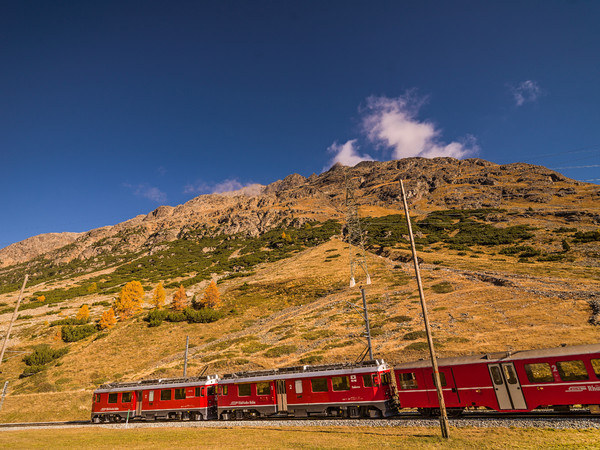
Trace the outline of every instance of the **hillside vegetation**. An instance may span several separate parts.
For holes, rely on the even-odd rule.
[[[264,188],[258,197],[205,195],[176,208],[167,208],[113,227],[82,233],[64,247],[32,251],[30,257],[0,270],[0,324],[7,327],[24,274],[31,276],[1,372],[0,381],[9,380],[9,395],[0,414],[0,421],[71,419],[88,417],[91,390],[107,381],[182,375],[186,335],[191,339],[188,374],[228,372],[281,366],[356,360],[365,348],[364,323],[352,306],[362,304],[359,287],[349,288],[349,254],[360,250],[345,243],[344,178],[350,178],[358,198],[371,285],[365,284],[375,355],[392,363],[421,358],[427,354],[417,289],[396,180],[401,175],[407,180],[413,223],[435,342],[440,356],[598,342],[600,275],[599,186],[571,181],[547,169],[522,165],[499,166],[480,160],[414,159],[383,163],[363,163],[350,170],[336,167],[321,175],[304,178],[296,174]],[[143,288],[142,309],[104,329],[98,324],[126,283],[139,280]],[[214,310],[202,308],[200,300],[211,280],[216,280],[221,304]],[[165,286],[167,302],[164,312],[153,311],[152,294],[159,281]],[[168,302],[183,285],[189,306],[174,312]],[[75,317],[86,304],[90,317]],[[357,284],[364,283],[364,273],[358,272]],[[220,196],[224,207],[215,213]]]

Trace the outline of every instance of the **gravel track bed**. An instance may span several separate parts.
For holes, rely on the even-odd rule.
[[[322,420],[266,420],[222,422],[217,421],[195,422],[138,422],[114,424],[73,424],[5,427],[4,430],[65,428],[90,427],[110,429],[122,429],[174,427],[189,428],[225,428],[266,427],[415,427],[440,427],[440,422],[436,419],[405,418],[401,419],[383,420],[378,419],[368,420],[354,420],[350,419],[338,420],[334,419]],[[450,427],[505,428],[513,427],[522,428],[582,429],[600,429],[600,418],[516,418],[512,419],[490,418],[463,418],[459,419],[449,419]]]

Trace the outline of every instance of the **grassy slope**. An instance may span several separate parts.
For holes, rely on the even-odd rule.
[[[54,337],[58,329],[47,326],[49,321],[74,315],[81,304],[112,300],[114,293],[96,293],[21,312],[32,317],[16,321],[10,348],[14,352],[30,352],[33,345],[46,343],[56,347],[69,346],[69,353],[40,373],[25,379],[17,378],[25,367],[20,353],[10,353],[2,366],[2,380],[10,380],[10,393],[0,414],[0,421],[88,418],[90,390],[106,381],[181,375],[185,335],[189,335],[192,346],[188,373],[195,374],[207,366],[208,374],[298,364],[355,360],[364,348],[362,319],[347,303],[360,304],[360,290],[348,288],[348,247],[335,238],[317,246],[291,254],[287,259],[254,267],[250,276],[229,279],[220,284],[226,317],[213,324],[166,323],[151,329],[142,319],[145,313],[118,324],[113,330],[67,345]],[[589,295],[600,291],[597,242],[573,243],[574,232],[553,233],[560,225],[590,231],[598,227],[585,220],[572,224],[554,216],[543,215],[544,209],[529,210],[531,204],[513,205],[505,214],[509,221],[489,222],[495,226],[535,225],[532,237],[523,242],[544,254],[564,256],[559,262],[502,254],[500,250],[520,243],[501,245],[470,244],[461,249],[451,244],[461,230],[448,231],[441,241],[427,243],[421,234],[422,276],[436,342],[440,356],[598,342],[598,329],[590,325]],[[412,265],[368,253],[368,263],[373,283],[367,289],[375,355],[393,363],[425,357],[424,339],[413,334],[423,329]],[[408,246],[400,241],[386,243],[386,230],[395,227],[397,222],[385,218],[392,210],[373,206],[363,208],[364,215],[381,218],[364,220],[373,252],[385,245],[391,258],[409,254]],[[83,286],[99,274],[108,279],[114,268],[61,280],[51,280],[28,290],[27,294],[50,288],[67,288],[76,284]],[[15,292],[0,295],[5,310],[15,303]],[[189,285],[188,292],[201,293],[208,281]],[[106,306],[91,306],[92,318],[98,318]],[[574,249],[563,253],[561,241],[568,238]],[[232,247],[221,261],[229,260],[240,252]],[[6,324],[11,314],[4,313],[0,320]],[[423,212],[414,222],[427,218]],[[593,212],[593,205],[580,205]],[[451,224],[461,220],[452,216]],[[55,401],[65,406],[54,408]]]

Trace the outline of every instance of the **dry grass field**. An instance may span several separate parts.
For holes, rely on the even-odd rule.
[[[450,437],[447,441],[439,437],[439,428],[388,427],[384,428],[356,427],[335,427],[317,428],[305,427],[257,428],[166,428],[110,429],[93,427],[72,429],[4,430],[0,430],[0,447],[8,449],[33,449],[86,448],[103,449],[126,448],[130,449],[199,448],[253,448],[266,449],[275,448],[308,449],[331,448],[344,449],[385,448],[427,449],[503,449],[507,448],[524,449],[587,449],[600,448],[600,430],[513,429],[501,428],[452,428]]]

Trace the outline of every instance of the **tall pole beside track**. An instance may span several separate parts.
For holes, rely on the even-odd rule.
[[[23,295],[26,284],[28,280],[28,274],[26,274],[15,308],[12,318],[9,324],[0,354],[0,366],[3,359],[12,328],[13,324],[17,317],[18,311]]]
[[[412,229],[404,186],[401,178],[399,181],[401,189],[406,219],[409,233],[412,252],[421,305],[431,360],[436,388],[440,409],[440,422],[442,438],[449,438],[449,425],[442,388],[440,381],[440,375],[436,356],[432,338],[427,309],[425,301],[421,278]]]
[[[186,346],[184,360],[183,377],[185,378],[187,375],[187,363],[188,359],[189,341],[189,336],[186,336]]]

